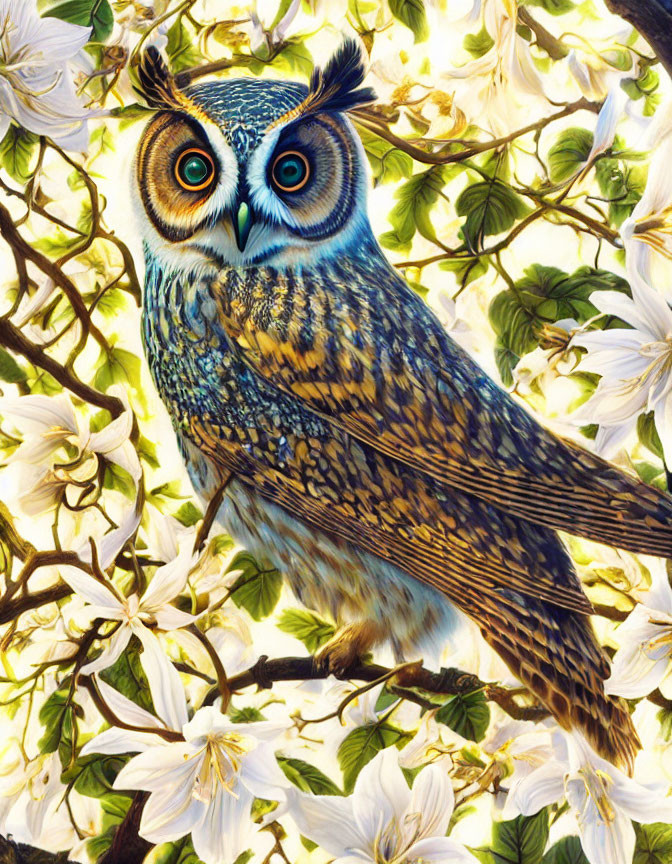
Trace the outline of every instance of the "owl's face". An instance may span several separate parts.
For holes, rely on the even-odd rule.
[[[142,236],[154,256],[181,268],[215,260],[220,265],[299,264],[339,251],[364,231],[370,232],[365,204],[367,180],[362,148],[354,129],[340,107],[348,104],[332,83],[330,95],[316,92],[334,77],[336,57],[309,87],[298,83],[249,79],[235,79],[197,85],[168,99],[146,128],[136,158],[136,178],[141,205]],[[357,48],[358,80],[363,74]]]

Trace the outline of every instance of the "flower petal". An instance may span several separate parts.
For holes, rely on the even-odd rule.
[[[163,650],[157,636],[143,625],[132,628],[143,645],[141,663],[147,676],[154,706],[159,717],[172,729],[181,730],[188,720],[186,700],[183,685],[179,674]]]
[[[99,607],[108,608],[118,613],[121,609],[121,604],[112,590],[100,581],[77,567],[67,565],[59,567],[59,573],[62,579],[80,596],[86,601]]]
[[[139,831],[143,837],[153,843],[173,842],[191,831],[202,820],[205,807],[204,803],[193,796],[191,787],[186,785],[181,787],[171,787],[163,791],[157,791],[152,793],[144,806]]]
[[[392,823],[400,823],[411,802],[411,793],[398,762],[398,752],[393,746],[379,752],[362,770],[358,776],[353,794],[354,817],[359,832],[372,842],[382,828]]]
[[[287,800],[290,814],[302,834],[315,842],[328,854],[337,857],[344,855],[350,850],[372,848],[372,839],[362,834],[354,818],[352,797],[326,796],[315,796],[297,792],[294,788],[287,790]]]
[[[438,764],[433,764],[423,769],[414,781],[411,794],[411,800],[407,810],[406,818],[416,816],[417,834],[422,837],[445,836],[454,807],[454,795],[452,785],[446,771]]]
[[[136,756],[125,765],[117,776],[113,785],[115,789],[141,789],[149,791],[165,791],[168,786],[178,788],[193,788],[194,781],[202,762],[200,751],[188,742],[175,742],[173,743],[163,743]]]
[[[154,728],[166,728],[154,715],[147,711],[101,679],[99,677],[96,682],[101,695],[106,703],[120,720],[130,725]]]
[[[103,641],[102,645],[103,649],[101,654],[95,659],[82,667],[81,674],[92,674],[102,671],[115,663],[127,646],[131,635],[131,629],[123,623],[114,633],[109,640]]]
[[[93,753],[115,755],[126,753],[140,753],[161,745],[164,740],[154,734],[113,727],[102,732],[89,741],[82,747],[80,755],[84,756]]]
[[[240,778],[241,783],[246,786],[255,797],[284,801],[286,789],[291,785],[277,763],[273,749],[270,744],[260,744],[256,749],[246,754],[242,759]]]
[[[475,864],[476,858],[460,844],[448,837],[442,836],[424,838],[413,844],[406,852],[406,860],[411,861],[420,861],[424,864],[452,864],[452,862],[464,862],[464,864]]]
[[[186,542],[183,548],[175,559],[157,569],[149,585],[142,596],[140,603],[141,609],[145,611],[155,611],[178,595],[184,588],[190,570],[194,560],[191,548]]]
[[[250,845],[250,841],[257,829],[251,819],[250,812],[253,796],[243,788],[238,787],[234,796],[218,785],[216,794],[207,806],[200,822],[192,831],[192,837],[195,853],[207,864],[219,864],[219,862],[232,862]]]
[[[533,771],[512,787],[510,794],[522,815],[530,816],[535,814],[544,807],[561,800],[564,796],[564,783],[565,769],[563,765],[556,761],[551,761]]]

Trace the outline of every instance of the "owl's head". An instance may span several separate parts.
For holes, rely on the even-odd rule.
[[[179,255],[180,267],[185,267],[185,258],[241,266],[311,262],[324,255],[333,254],[370,232],[365,203],[367,181],[363,149],[345,111],[375,98],[371,89],[361,87],[364,71],[359,45],[347,39],[322,70],[316,69],[308,86],[293,82],[246,78],[210,82],[180,90],[154,48],[145,53],[139,72],[144,97],[158,111],[145,130],[136,157],[136,172],[143,239],[154,256],[169,262]]]

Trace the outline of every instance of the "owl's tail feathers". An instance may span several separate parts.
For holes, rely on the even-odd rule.
[[[478,615],[485,640],[493,647],[523,684],[528,687],[551,712],[561,727],[568,730],[578,729],[601,756],[632,774],[634,759],[641,744],[624,700],[605,695],[603,682],[609,675],[609,665],[595,638],[590,621],[586,616],[557,607],[538,599],[500,591],[497,596],[487,598],[487,608]]]

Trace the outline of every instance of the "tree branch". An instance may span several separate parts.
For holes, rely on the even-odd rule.
[[[521,23],[530,28],[535,36],[537,46],[546,52],[552,59],[557,61],[563,59],[570,53],[570,49],[560,40],[558,39],[536,20],[525,6],[520,6],[518,10],[518,18]]]
[[[628,21],[650,45],[668,74],[672,77],[672,0],[605,0],[605,4],[610,11]]]
[[[108,410],[114,418],[124,412],[124,406],[120,399],[103,393],[84,383],[68,369],[48,355],[42,348],[32,342],[11,322],[5,318],[0,318],[0,343],[10,350],[23,356],[36,366],[41,368],[47,372],[64,387],[83,400],[100,408]]]
[[[401,670],[391,679],[395,685],[405,689],[416,688],[431,693],[447,695],[467,694],[479,690],[483,691],[487,699],[500,705],[508,714],[516,719],[541,719],[550,713],[538,703],[530,705],[520,705],[514,698],[519,691],[512,691],[497,685],[484,682],[475,675],[453,668],[445,668],[436,673],[423,667],[420,661]],[[323,665],[317,663],[313,657],[290,657],[269,660],[267,656],[261,656],[255,665],[247,670],[229,678],[228,684],[232,693],[254,685],[263,689],[270,689],[275,681],[314,680],[327,678],[332,673]],[[340,677],[347,680],[374,681],[385,676],[390,676],[393,670],[376,664],[360,664],[349,669]],[[204,701],[209,705],[219,694],[218,688],[213,688]]]

